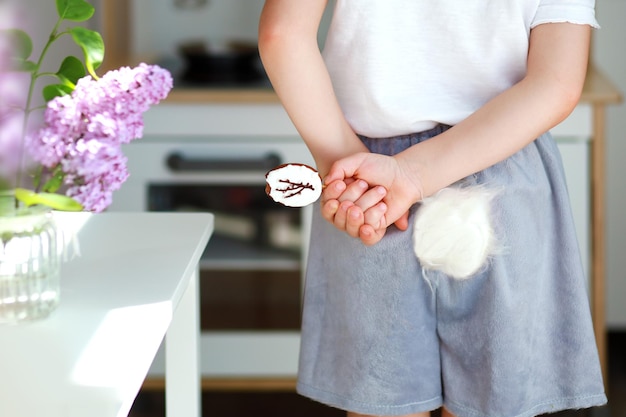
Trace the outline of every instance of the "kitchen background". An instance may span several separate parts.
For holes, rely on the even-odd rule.
[[[115,196],[119,209],[140,209],[149,207],[152,195],[164,195],[162,185],[171,183],[172,177],[161,168],[163,151],[170,155],[178,149],[167,140],[168,146],[161,143],[164,137],[178,136],[181,142],[193,142],[187,151],[232,160],[232,149],[245,159],[276,152],[283,160],[306,159],[297,143],[296,135],[278,104],[252,94],[254,103],[239,98],[223,103],[178,102],[171,105],[182,112],[175,119],[162,105],[147,114],[145,147],[132,158],[140,158],[138,165],[151,167],[157,179],[155,183],[132,182]],[[114,25],[103,13],[105,3],[121,3],[113,0],[94,0],[99,15],[91,22],[100,30],[115,27],[129,53],[136,60],[147,60],[164,64],[174,70],[177,77],[184,72],[179,46],[194,40],[219,46],[234,40],[241,44],[255,43],[258,19],[263,0],[127,0],[128,14],[116,15]],[[610,366],[612,374],[620,370],[626,375],[625,339],[626,331],[626,215],[626,165],[623,160],[626,155],[626,105],[622,104],[607,107],[606,134],[607,146],[606,155],[607,189],[606,226],[607,323],[610,334]],[[603,29],[594,32],[592,60],[622,92],[626,92],[626,55],[623,47],[626,43],[626,0],[597,0],[596,15]],[[271,350],[278,344],[289,345],[288,354],[257,356],[250,354],[251,362],[241,366],[258,366],[257,377],[268,368],[280,369],[284,360],[293,364],[297,338],[293,337],[297,322],[274,325],[282,330],[272,339],[252,339],[257,351]],[[260,390],[252,390],[244,384],[248,400],[269,411],[264,415],[287,415],[295,407],[301,407],[282,383],[274,390],[266,386]],[[36,38],[43,39],[52,24],[50,17],[55,15],[54,1],[21,0],[36,22],[32,29],[40,34]],[[207,390],[207,401],[217,407],[233,408],[233,401],[243,407],[237,388],[217,389],[213,386]],[[160,395],[150,397],[150,393],[159,389],[148,389],[143,404],[138,404],[134,412],[137,417],[160,416]],[[235,173],[235,186],[242,187],[234,198],[238,201],[250,199],[249,193],[255,182],[249,173]],[[301,248],[290,266],[272,266],[264,271],[265,275],[296,274],[301,265],[296,262],[306,248]],[[285,247],[293,240],[294,223],[300,228],[299,220],[291,218],[287,223],[279,222],[284,233],[276,239]],[[225,171],[209,175],[212,186],[234,176]],[[258,224],[249,222],[229,233],[248,235]],[[70,51],[76,53],[70,39],[56,46],[60,56]],[[198,177],[184,173],[185,186],[197,185]],[[611,409],[613,415],[626,417],[626,406],[620,405]],[[613,389],[626,386],[626,376],[611,381]],[[246,86],[265,94],[268,86],[261,83]],[[216,143],[206,150],[198,143],[203,137]],[[210,342],[223,343],[229,351],[232,339],[216,338]],[[220,360],[207,365],[210,372],[220,372]],[[256,148],[260,137],[267,138],[268,147]],[[131,169],[132,177],[147,181],[142,173],[135,175]],[[157,194],[147,192],[148,187],[157,188]],[[130,195],[141,196],[127,204]],[[250,333],[245,333],[242,340],[249,342]],[[624,391],[611,399],[625,398]],[[282,294],[272,294],[271,299],[282,298]],[[212,86],[190,86],[210,90]],[[299,290],[297,286],[291,289],[291,296]],[[290,365],[285,368],[284,373],[292,372]],[[570,188],[578,188],[581,184],[570,184]],[[312,415],[320,415],[321,410],[316,409]],[[319,39],[323,44],[323,31]],[[58,64],[50,62],[52,69]],[[223,217],[227,222],[233,218]],[[272,392],[271,398],[264,394]]]
[[[263,6],[263,0],[131,0],[132,32],[129,41],[132,55],[148,59],[169,61],[173,58],[180,60],[178,45],[189,41],[200,40],[220,45],[230,40],[256,42],[257,37],[258,17]],[[626,246],[626,186],[626,165],[623,160],[626,155],[626,104],[608,106],[606,131],[607,145],[607,254],[607,323],[611,329],[626,330],[626,258],[623,253]],[[626,54],[622,51],[626,40],[626,28],[623,24],[626,14],[626,0],[597,0],[596,16],[603,28],[594,32],[594,40],[592,50],[592,60],[622,92],[626,91]],[[98,0],[93,2],[100,11],[99,3],[107,0]],[[324,38],[322,30],[319,37],[322,44]],[[180,61],[174,65],[182,65]]]
[[[129,39],[132,55],[158,59],[179,58],[178,48],[181,43],[200,39],[218,45],[233,39],[242,41],[255,42],[257,38],[258,17],[263,6],[263,0],[193,0],[177,2],[173,0],[131,0],[131,9],[133,24],[132,35]],[[623,214],[626,210],[626,165],[622,162],[626,154],[626,105],[609,106],[607,113],[607,225],[607,274],[608,280],[607,321],[610,328],[626,330],[626,272],[626,258],[623,251],[626,246],[626,218]],[[621,46],[626,40],[626,27],[622,24],[626,14],[626,0],[597,0],[596,14],[602,28],[594,33],[592,60],[616,85],[620,91],[626,91],[626,56]],[[320,32],[320,43],[323,43],[323,31]]]

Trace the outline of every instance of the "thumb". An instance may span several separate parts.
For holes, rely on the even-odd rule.
[[[328,185],[334,181],[340,180],[342,181],[346,179],[354,177],[363,160],[365,154],[359,153],[338,160],[333,163],[328,173],[324,179],[324,184]]]

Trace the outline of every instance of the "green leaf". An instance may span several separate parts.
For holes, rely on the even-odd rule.
[[[37,64],[33,62],[28,60],[22,61],[21,60],[16,62],[15,69],[16,71],[25,72],[32,72],[36,71],[37,67]]]
[[[34,170],[32,174],[33,185],[35,189],[38,189],[42,179],[44,167],[41,165],[37,165]]]
[[[16,71],[33,72],[36,68],[36,64],[33,62],[28,60],[33,50],[33,46],[32,41],[28,34],[22,30],[18,29],[7,29],[5,30],[0,30],[0,44],[10,45],[11,57],[11,66],[12,70]]]
[[[81,61],[77,58],[73,56],[67,56],[63,61],[56,75],[64,84],[70,87],[74,88],[78,80],[86,75],[84,67]]]
[[[33,44],[29,35],[24,31],[20,29],[7,29],[3,30],[0,30],[0,42],[9,44],[12,46],[13,58],[21,61],[27,60],[31,55],[33,48]]]
[[[102,63],[104,58],[104,51],[105,49],[103,40],[100,34],[95,31],[81,27],[75,27],[70,29],[70,32],[76,44],[81,47],[85,56],[85,64],[89,73],[95,78],[97,78],[95,71]]]
[[[63,183],[64,177],[65,175],[59,163],[54,171],[52,177],[46,182],[42,188],[43,191],[46,192],[54,193],[60,188]]]
[[[64,95],[71,94],[74,88],[67,85],[61,84],[51,84],[46,86],[42,90],[43,96],[45,101],[47,102],[53,99],[58,96],[62,96]]]
[[[75,21],[85,21],[91,18],[95,11],[94,7],[90,4],[83,0],[56,0],[56,6],[58,14],[61,19]]]
[[[79,211],[83,210],[83,206],[71,197],[58,194],[48,193],[36,193],[30,190],[19,188],[15,189],[15,198],[22,202],[27,206],[38,205],[43,205],[56,210],[65,211]]]

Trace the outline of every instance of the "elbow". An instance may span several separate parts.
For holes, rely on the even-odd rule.
[[[584,83],[584,79],[580,80],[571,79],[559,79],[555,77],[543,76],[527,80],[533,85],[534,94],[535,98],[534,101],[538,106],[539,113],[537,115],[540,119],[544,119],[545,123],[551,128],[565,120],[572,112],[578,104],[582,94],[582,88]]]
[[[272,49],[273,46],[276,42],[276,36],[274,32],[269,28],[265,28],[260,25],[258,36],[258,45],[259,53],[262,59],[264,58],[268,51]]]
[[[581,98],[585,79],[583,76],[583,78],[570,81],[563,84],[560,89],[559,99],[564,109],[569,114],[578,104]]]
[[[286,39],[283,32],[273,27],[259,27],[258,50],[261,61],[268,75],[271,75],[272,69],[278,61],[280,63],[281,52],[286,51],[286,44],[285,46]]]
[[[262,59],[275,57],[278,55],[293,54],[303,50],[309,50],[311,47],[317,49],[317,29],[313,27],[296,27],[292,22],[277,21],[270,19],[265,20],[261,18],[258,31],[258,48]]]
[[[523,81],[523,85],[531,91],[530,95],[534,97],[533,101],[540,112],[539,117],[543,116],[548,118],[547,123],[556,125],[568,117],[578,104],[581,98],[586,75],[586,67],[579,66],[574,69],[566,68],[559,66],[555,68],[540,66],[529,71]]]
[[[559,123],[568,117],[573,111],[578,104],[582,95],[582,83],[567,83],[563,85],[560,85],[554,89],[553,93],[555,108],[557,115],[558,123]]]
[[[543,76],[543,85],[548,86],[546,89],[553,97],[555,109],[560,115],[561,121],[568,117],[578,104],[581,98],[586,76],[586,65],[584,71],[582,67],[577,70],[557,71],[551,72],[547,71]]]
[[[275,51],[280,50],[286,39],[288,38],[284,30],[278,26],[261,21],[258,33],[258,43],[259,53],[262,60],[271,55]]]
[[[260,24],[258,34],[258,44],[259,50],[261,54],[266,50],[271,49],[272,45],[276,43],[279,35],[275,29],[266,24],[267,25]]]

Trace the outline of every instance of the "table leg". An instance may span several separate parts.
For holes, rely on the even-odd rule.
[[[185,291],[178,306],[175,310],[170,327],[166,335],[165,346],[165,361],[166,417],[201,417],[199,350],[200,337],[199,324],[199,302],[198,287],[199,271],[196,270],[189,282],[189,286]]]

